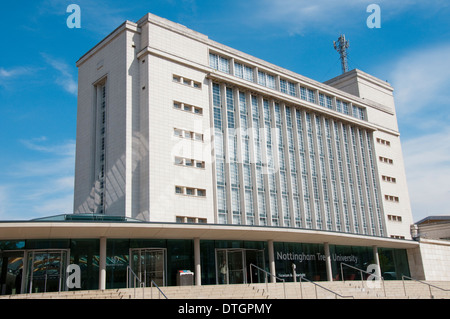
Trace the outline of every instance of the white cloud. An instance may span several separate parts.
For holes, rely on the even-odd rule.
[[[32,69],[28,67],[17,67],[9,69],[1,68],[0,66],[0,79],[3,78],[9,78],[21,75],[26,74],[32,71]]]
[[[446,43],[421,50],[413,51],[409,54],[400,58],[394,65],[390,74],[390,79],[395,89],[396,107],[398,115],[405,116],[410,116],[425,110],[431,111],[435,106],[448,105],[450,98],[450,93],[448,89],[450,86],[450,43]]]
[[[45,136],[28,140],[22,140],[21,143],[28,149],[36,154],[30,154],[30,159],[18,162],[7,168],[8,172],[2,174],[2,180],[0,186],[0,219],[27,219],[65,213],[72,213],[73,209],[74,176],[75,156],[75,142],[71,140],[58,144],[52,144]]]
[[[415,221],[430,215],[439,215],[446,214],[450,216],[450,127],[446,127],[442,132],[422,136],[402,142],[405,166],[412,209]]]
[[[450,183],[448,178],[450,174],[450,125],[448,121],[450,117],[448,106],[450,99],[450,59],[450,43],[441,43],[441,44],[408,52],[397,60],[385,66],[385,74],[389,74],[389,80],[393,85],[399,124],[402,128],[402,144],[408,187],[413,215],[416,221],[429,215],[450,214]]]
[[[66,91],[73,95],[77,95],[77,91],[78,87],[77,83],[74,79],[74,77],[72,74],[70,66],[66,63],[62,61],[52,57],[45,53],[40,53],[46,62],[54,69],[58,72],[58,74],[55,80],[55,83],[62,87]]]
[[[418,0],[405,0],[401,1],[381,0],[376,1],[370,0],[318,0],[314,1],[300,0],[260,0],[253,3],[255,16],[249,15],[248,19],[253,23],[278,25],[286,29],[292,34],[302,34],[306,32],[313,32],[318,30],[328,33],[335,33],[361,24],[365,25],[367,19],[372,12],[366,11],[368,5],[375,3],[379,5],[381,9],[381,17],[382,23],[395,17],[399,14],[409,10],[422,13],[426,12],[435,11],[447,5],[443,0],[430,0],[425,2]]]

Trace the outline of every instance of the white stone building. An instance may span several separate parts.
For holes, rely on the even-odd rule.
[[[323,84],[218,43],[181,25],[148,14],[136,23],[127,21],[79,59],[79,92],[74,212],[79,214],[92,212],[158,222],[199,222],[219,224],[278,226],[410,239],[411,211],[406,181],[392,88],[389,84],[359,70],[352,70]]]

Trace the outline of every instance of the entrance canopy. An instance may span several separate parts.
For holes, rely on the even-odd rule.
[[[339,245],[376,246],[390,248],[415,248],[420,244],[412,240],[399,239],[334,232],[293,228],[254,226],[207,224],[168,223],[145,222],[134,220],[89,219],[91,220],[76,219],[66,220],[61,218],[58,220],[6,221],[0,223],[0,240],[31,239],[89,238],[145,238],[152,239],[156,238],[177,239],[196,238],[200,239],[221,240],[280,241],[284,242],[327,243]]]

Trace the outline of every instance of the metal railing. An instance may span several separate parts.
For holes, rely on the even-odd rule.
[[[429,290],[431,299],[432,298],[434,298],[433,294],[432,293],[431,287],[444,291],[450,291],[450,289],[445,289],[429,283],[416,279],[410,277],[405,275],[402,275],[402,280],[405,296],[407,296],[404,277],[405,278],[409,278],[407,279],[418,282],[423,284],[428,285]]]
[[[362,287],[364,288],[364,284],[363,273],[364,273],[379,279],[381,281],[383,288],[384,295],[386,298],[386,291],[384,282],[384,278],[382,276],[371,273],[353,266],[345,263],[341,263],[340,268],[341,266],[341,275],[342,281],[346,282],[345,281],[345,279],[343,271],[343,266],[345,266],[356,270],[360,272],[361,278]],[[372,287],[367,287],[370,288]]]
[[[136,281],[140,282],[139,283],[139,287],[143,288],[142,289],[142,297],[144,300],[145,296],[145,289],[146,285],[135,273],[131,268],[130,266],[127,266],[127,272],[126,287],[130,289],[130,276],[132,275],[133,277],[134,299],[136,299]],[[151,283],[151,299],[153,299],[153,287],[156,287],[159,292],[159,297],[162,295],[165,299],[169,299],[168,298],[163,292],[159,286],[158,286],[154,280],[151,280],[150,285]]]
[[[285,280],[274,275],[264,269],[261,268],[251,263],[250,266],[250,274],[251,284],[253,284],[253,278],[252,267],[255,267],[258,271],[262,271],[265,275],[265,280],[267,293],[268,291],[268,284],[267,275],[272,276],[274,279],[275,277],[275,283],[277,279],[283,282],[284,299],[286,299],[286,293]]]
[[[315,293],[316,299],[318,299],[317,288],[318,287],[319,287],[335,295],[335,299],[337,299],[338,296],[342,298],[353,298],[354,300],[354,296],[345,296],[338,293],[334,291],[308,279],[303,276],[299,276],[300,280],[300,287],[301,295],[301,299],[303,299],[303,295],[302,280],[305,280],[313,284],[315,288]]]
[[[163,292],[160,288],[154,281],[155,280],[151,280],[151,299],[153,299],[153,286],[154,286],[158,289],[159,293],[158,295],[160,297],[158,298],[159,300],[161,295],[163,295],[165,299],[169,299],[168,298]]]
[[[142,297],[144,300],[145,290],[145,286],[141,279],[137,276],[131,268],[130,266],[127,266],[127,270],[126,287],[129,288],[130,279],[130,275],[133,275],[133,280],[134,280],[133,284],[134,292],[134,299],[136,299],[136,279],[139,283],[139,286],[142,287]]]

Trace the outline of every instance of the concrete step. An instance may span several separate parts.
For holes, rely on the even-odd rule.
[[[330,292],[309,282],[302,282],[301,287],[299,282],[293,283],[244,284],[236,285],[213,285],[201,286],[161,287],[165,295],[170,299],[285,299],[317,299],[342,298]],[[378,288],[368,287],[367,282],[355,281],[350,281],[340,282],[318,282],[316,283],[343,296],[350,296],[357,299],[381,298],[385,299],[394,298],[398,299],[439,298],[450,299],[450,292],[431,287],[431,295],[429,286],[413,281],[384,281],[384,289],[382,283]],[[164,299],[156,288],[129,288],[127,289],[110,289],[102,291],[93,290],[47,293],[22,294],[5,296],[0,296],[3,299],[124,299],[143,298]],[[434,285],[446,289],[450,289],[450,282],[428,282]]]

